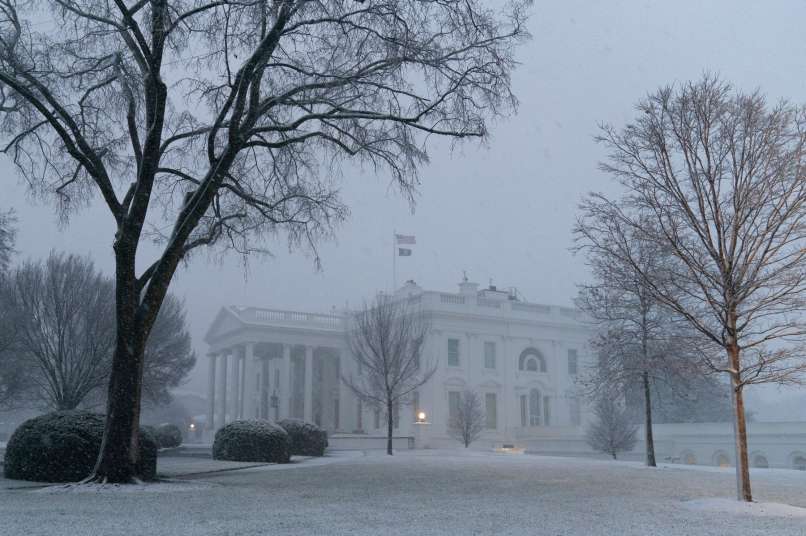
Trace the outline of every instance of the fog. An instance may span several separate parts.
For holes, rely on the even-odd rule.
[[[325,311],[357,303],[392,285],[392,230],[418,237],[412,257],[398,259],[398,283],[411,278],[427,289],[454,291],[464,271],[476,282],[516,288],[530,301],[570,306],[578,284],[588,276],[582,259],[569,252],[576,205],[586,191],[612,189],[606,176],[596,169],[603,150],[592,140],[601,121],[621,125],[634,116],[634,102],[660,85],[693,79],[710,70],[746,90],[759,87],[772,99],[806,100],[806,39],[802,32],[806,3],[795,1],[770,3],[747,1],[676,2],[622,1],[595,2],[587,1],[537,2],[529,25],[534,38],[521,48],[513,88],[521,103],[516,116],[495,123],[485,144],[472,141],[455,147],[439,142],[430,147],[431,164],[423,168],[417,201],[413,207],[390,184],[390,178],[367,169],[344,168],[342,196],[352,212],[348,221],[337,230],[337,240],[319,245],[322,268],[317,271],[311,252],[291,251],[281,239],[272,245],[274,256],[244,259],[233,253],[222,259],[198,253],[175,277],[171,291],[186,300],[189,322],[199,360],[184,389],[203,394],[206,388],[206,347],[202,338],[219,307],[233,303],[297,310]],[[90,255],[101,270],[112,273],[113,222],[98,198],[61,225],[52,206],[31,199],[6,158],[0,160],[4,184],[0,208],[15,207],[19,221],[18,259],[43,258],[52,249]],[[777,397],[776,389],[768,389],[765,397]]]

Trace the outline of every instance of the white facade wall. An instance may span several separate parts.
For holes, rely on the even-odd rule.
[[[577,350],[579,372],[591,361],[586,342],[590,332],[574,309],[521,302],[511,299],[507,292],[478,291],[475,284],[464,282],[459,293],[428,292],[410,283],[399,290],[395,297],[407,300],[432,318],[432,330],[425,347],[423,366],[436,365],[436,373],[418,392],[420,409],[426,412],[428,425],[416,425],[413,405],[401,407],[395,435],[416,437],[418,446],[436,446],[456,443],[448,437],[449,392],[470,389],[479,392],[484,403],[486,394],[494,394],[496,403],[496,427],[485,432],[479,444],[496,445],[522,443],[525,439],[581,427],[572,423],[569,399],[574,390],[574,377],[568,373],[568,349]],[[269,373],[269,396],[279,396],[277,414],[281,419],[292,414],[292,385],[294,361],[287,354],[304,355],[304,369],[302,418],[312,419],[318,396],[322,413],[330,414],[338,404],[338,427],[332,417],[321,422],[333,432],[385,435],[385,423],[382,414],[377,424],[374,410],[365,407],[358,416],[358,401],[332,373],[332,367],[324,365],[327,377],[323,384],[313,385],[313,356],[321,353],[323,360],[338,358],[341,374],[357,374],[355,362],[346,350],[346,328],[342,316],[248,308],[228,307],[221,310],[205,339],[210,346],[211,364],[217,361],[218,375],[222,375],[223,356],[242,356],[243,380],[239,383],[230,381],[229,388],[240,392],[223,394],[223,377],[216,381],[215,370],[211,368],[210,389],[220,385],[218,392],[208,393],[220,407],[213,421],[213,430],[234,419],[261,416],[261,374]],[[521,419],[521,395],[528,398],[532,389],[539,390],[541,413],[546,399],[550,407],[550,425],[541,417],[539,425],[523,427]],[[545,362],[546,372],[519,370],[519,359],[522,352],[529,349]],[[459,340],[459,366],[448,364],[448,339]],[[495,368],[485,368],[485,343],[495,344]],[[243,408],[224,408],[222,404],[242,400]],[[590,418],[583,402],[581,425]],[[276,372],[280,370],[279,389],[274,389]],[[233,357],[227,360],[231,373]]]

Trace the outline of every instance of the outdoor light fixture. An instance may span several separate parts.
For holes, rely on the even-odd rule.
[[[418,422],[422,422],[421,423],[426,421],[426,413],[421,411],[417,415]]]
[[[190,423],[189,427],[191,431],[195,430],[195,423]]]

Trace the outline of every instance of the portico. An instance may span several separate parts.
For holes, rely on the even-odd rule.
[[[346,416],[342,414],[349,394],[340,379],[348,362],[344,358],[344,332],[340,316],[251,308],[223,307],[204,338],[210,348],[207,355],[209,371],[208,396],[209,400],[207,429],[213,431],[232,421],[257,418],[275,420],[291,417],[313,422],[330,431],[339,431],[346,425]]]

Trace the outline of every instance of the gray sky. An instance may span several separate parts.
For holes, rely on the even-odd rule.
[[[576,206],[581,195],[590,190],[613,190],[608,178],[596,169],[603,152],[592,140],[600,121],[621,125],[633,117],[633,103],[658,86],[699,77],[705,71],[716,72],[745,91],[760,87],[770,98],[806,102],[806,3],[798,1],[715,0],[711,1],[567,0],[537,3],[529,25],[534,38],[518,51],[521,64],[512,83],[521,103],[517,117],[495,123],[487,145],[470,142],[452,151],[445,143],[431,146],[432,163],[421,171],[422,185],[414,213],[389,184],[389,177],[346,168],[342,195],[352,211],[349,221],[338,230],[338,241],[321,247],[323,270],[317,273],[310,258],[277,243],[274,258],[254,258],[245,271],[241,257],[232,256],[219,263],[199,255],[173,279],[172,291],[186,299],[191,331],[201,361],[186,388],[203,393],[206,383],[204,332],[221,304],[244,304],[300,310],[322,310],[354,304],[391,285],[393,229],[418,237],[413,257],[398,259],[398,281],[412,278],[426,288],[454,290],[464,269],[475,282],[517,287],[530,301],[569,305],[575,292],[575,285],[587,276],[582,260],[568,251]],[[112,220],[98,200],[61,228],[51,206],[32,203],[5,157],[0,162],[2,189],[0,208],[14,207],[18,213],[20,258],[42,258],[52,249],[91,255],[102,270],[112,273]]]

